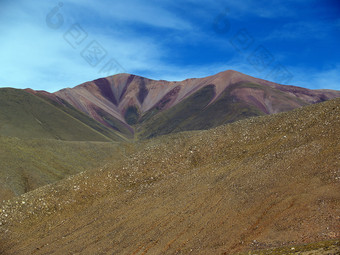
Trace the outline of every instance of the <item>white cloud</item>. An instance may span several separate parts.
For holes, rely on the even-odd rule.
[[[7,5],[6,15],[0,18],[0,22],[5,19],[19,21],[6,23],[1,22],[0,29],[5,40],[0,40],[0,56],[1,60],[0,67],[0,86],[8,86],[20,88],[25,88],[30,87],[36,89],[44,89],[50,91],[54,91],[69,86],[74,86],[83,82],[99,78],[101,75],[99,72],[101,68],[110,58],[114,58],[128,72],[133,72],[157,65],[157,59],[161,58],[166,51],[156,42],[150,39],[121,31],[110,30],[100,27],[95,27],[83,26],[84,30],[88,33],[88,37],[77,49],[73,49],[63,38],[64,33],[69,29],[72,24],[66,13],[61,13],[65,17],[65,21],[62,27],[56,30],[51,29],[46,25],[45,20],[46,16],[54,6],[36,4],[36,11],[28,12],[25,11],[25,4],[19,7],[12,5]],[[94,39],[103,46],[107,52],[106,58],[95,67],[91,67],[81,56],[81,51]],[[62,8],[67,7],[65,2]],[[78,21],[81,25],[83,20]]]
[[[334,66],[326,68],[322,70],[310,69],[294,67],[290,67],[291,70],[294,76],[294,85],[314,89],[327,89],[340,90],[340,64]]]
[[[114,1],[110,1],[106,0],[98,1],[93,0],[89,1],[73,0],[66,0],[65,5],[68,3],[74,4],[78,9],[81,5],[86,11],[94,12],[101,17],[107,17],[113,20],[128,22],[141,23],[157,27],[169,28],[179,30],[187,30],[191,28],[191,24],[185,20],[177,16],[164,8],[164,2],[156,1],[142,1],[136,0]]]

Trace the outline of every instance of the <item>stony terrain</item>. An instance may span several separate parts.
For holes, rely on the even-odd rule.
[[[264,249],[256,250],[240,253],[237,254],[240,255],[247,255],[251,254],[256,255],[270,255],[268,254],[275,255],[291,254],[310,255],[332,255],[339,254],[340,250],[340,241],[338,240],[332,240],[328,241],[324,241],[312,243],[295,245],[286,246],[270,249]]]
[[[261,117],[251,118],[205,131],[194,131],[178,133],[125,145],[125,150],[132,152],[95,170],[84,172],[53,184],[42,187],[1,204],[0,215],[0,254],[230,254],[252,250],[261,250],[267,254],[281,254],[269,249],[277,247],[289,247],[290,251],[302,244],[316,244],[310,251],[317,253],[318,249],[331,250],[333,254],[339,253],[339,244],[334,241],[325,245],[319,242],[340,239],[340,189],[340,98],[301,108],[288,112]]]

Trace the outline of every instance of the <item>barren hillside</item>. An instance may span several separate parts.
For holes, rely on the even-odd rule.
[[[306,107],[289,112],[247,119],[206,131],[194,131],[180,133],[140,142],[134,145],[139,147],[138,152],[93,171],[85,172],[52,185],[45,186],[2,204],[0,215],[0,253],[5,254],[202,254],[229,254],[251,250],[277,247],[339,239],[340,179],[340,98]],[[338,253],[338,243],[332,242],[333,248]]]

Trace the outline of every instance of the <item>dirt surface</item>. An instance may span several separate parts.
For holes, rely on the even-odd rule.
[[[288,254],[311,255],[336,255],[340,253],[340,241],[338,240],[331,240],[329,241],[324,241],[313,243],[300,245],[288,246],[271,249],[263,249],[250,251],[242,253],[238,253],[237,255],[243,255],[247,254],[258,255],[270,255],[268,254],[275,255]]]
[[[264,117],[252,118],[206,131],[185,132],[138,143],[140,150],[134,154],[111,163],[95,171],[85,172],[52,185],[42,187],[10,201],[4,201],[0,210],[0,254],[229,254],[297,245],[305,243],[317,243],[324,240],[336,240],[340,238],[340,99],[330,101],[284,113]],[[320,245],[311,250],[315,254],[324,247]],[[328,245],[337,253],[338,244]]]

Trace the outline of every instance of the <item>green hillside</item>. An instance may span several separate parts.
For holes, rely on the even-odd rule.
[[[61,110],[48,102],[23,90],[8,88],[0,89],[0,135],[24,138],[39,138],[63,140],[74,141],[122,141],[125,139],[117,135],[113,135],[113,132],[103,126],[95,121],[79,113],[82,118],[81,120],[77,119],[66,112]]]

